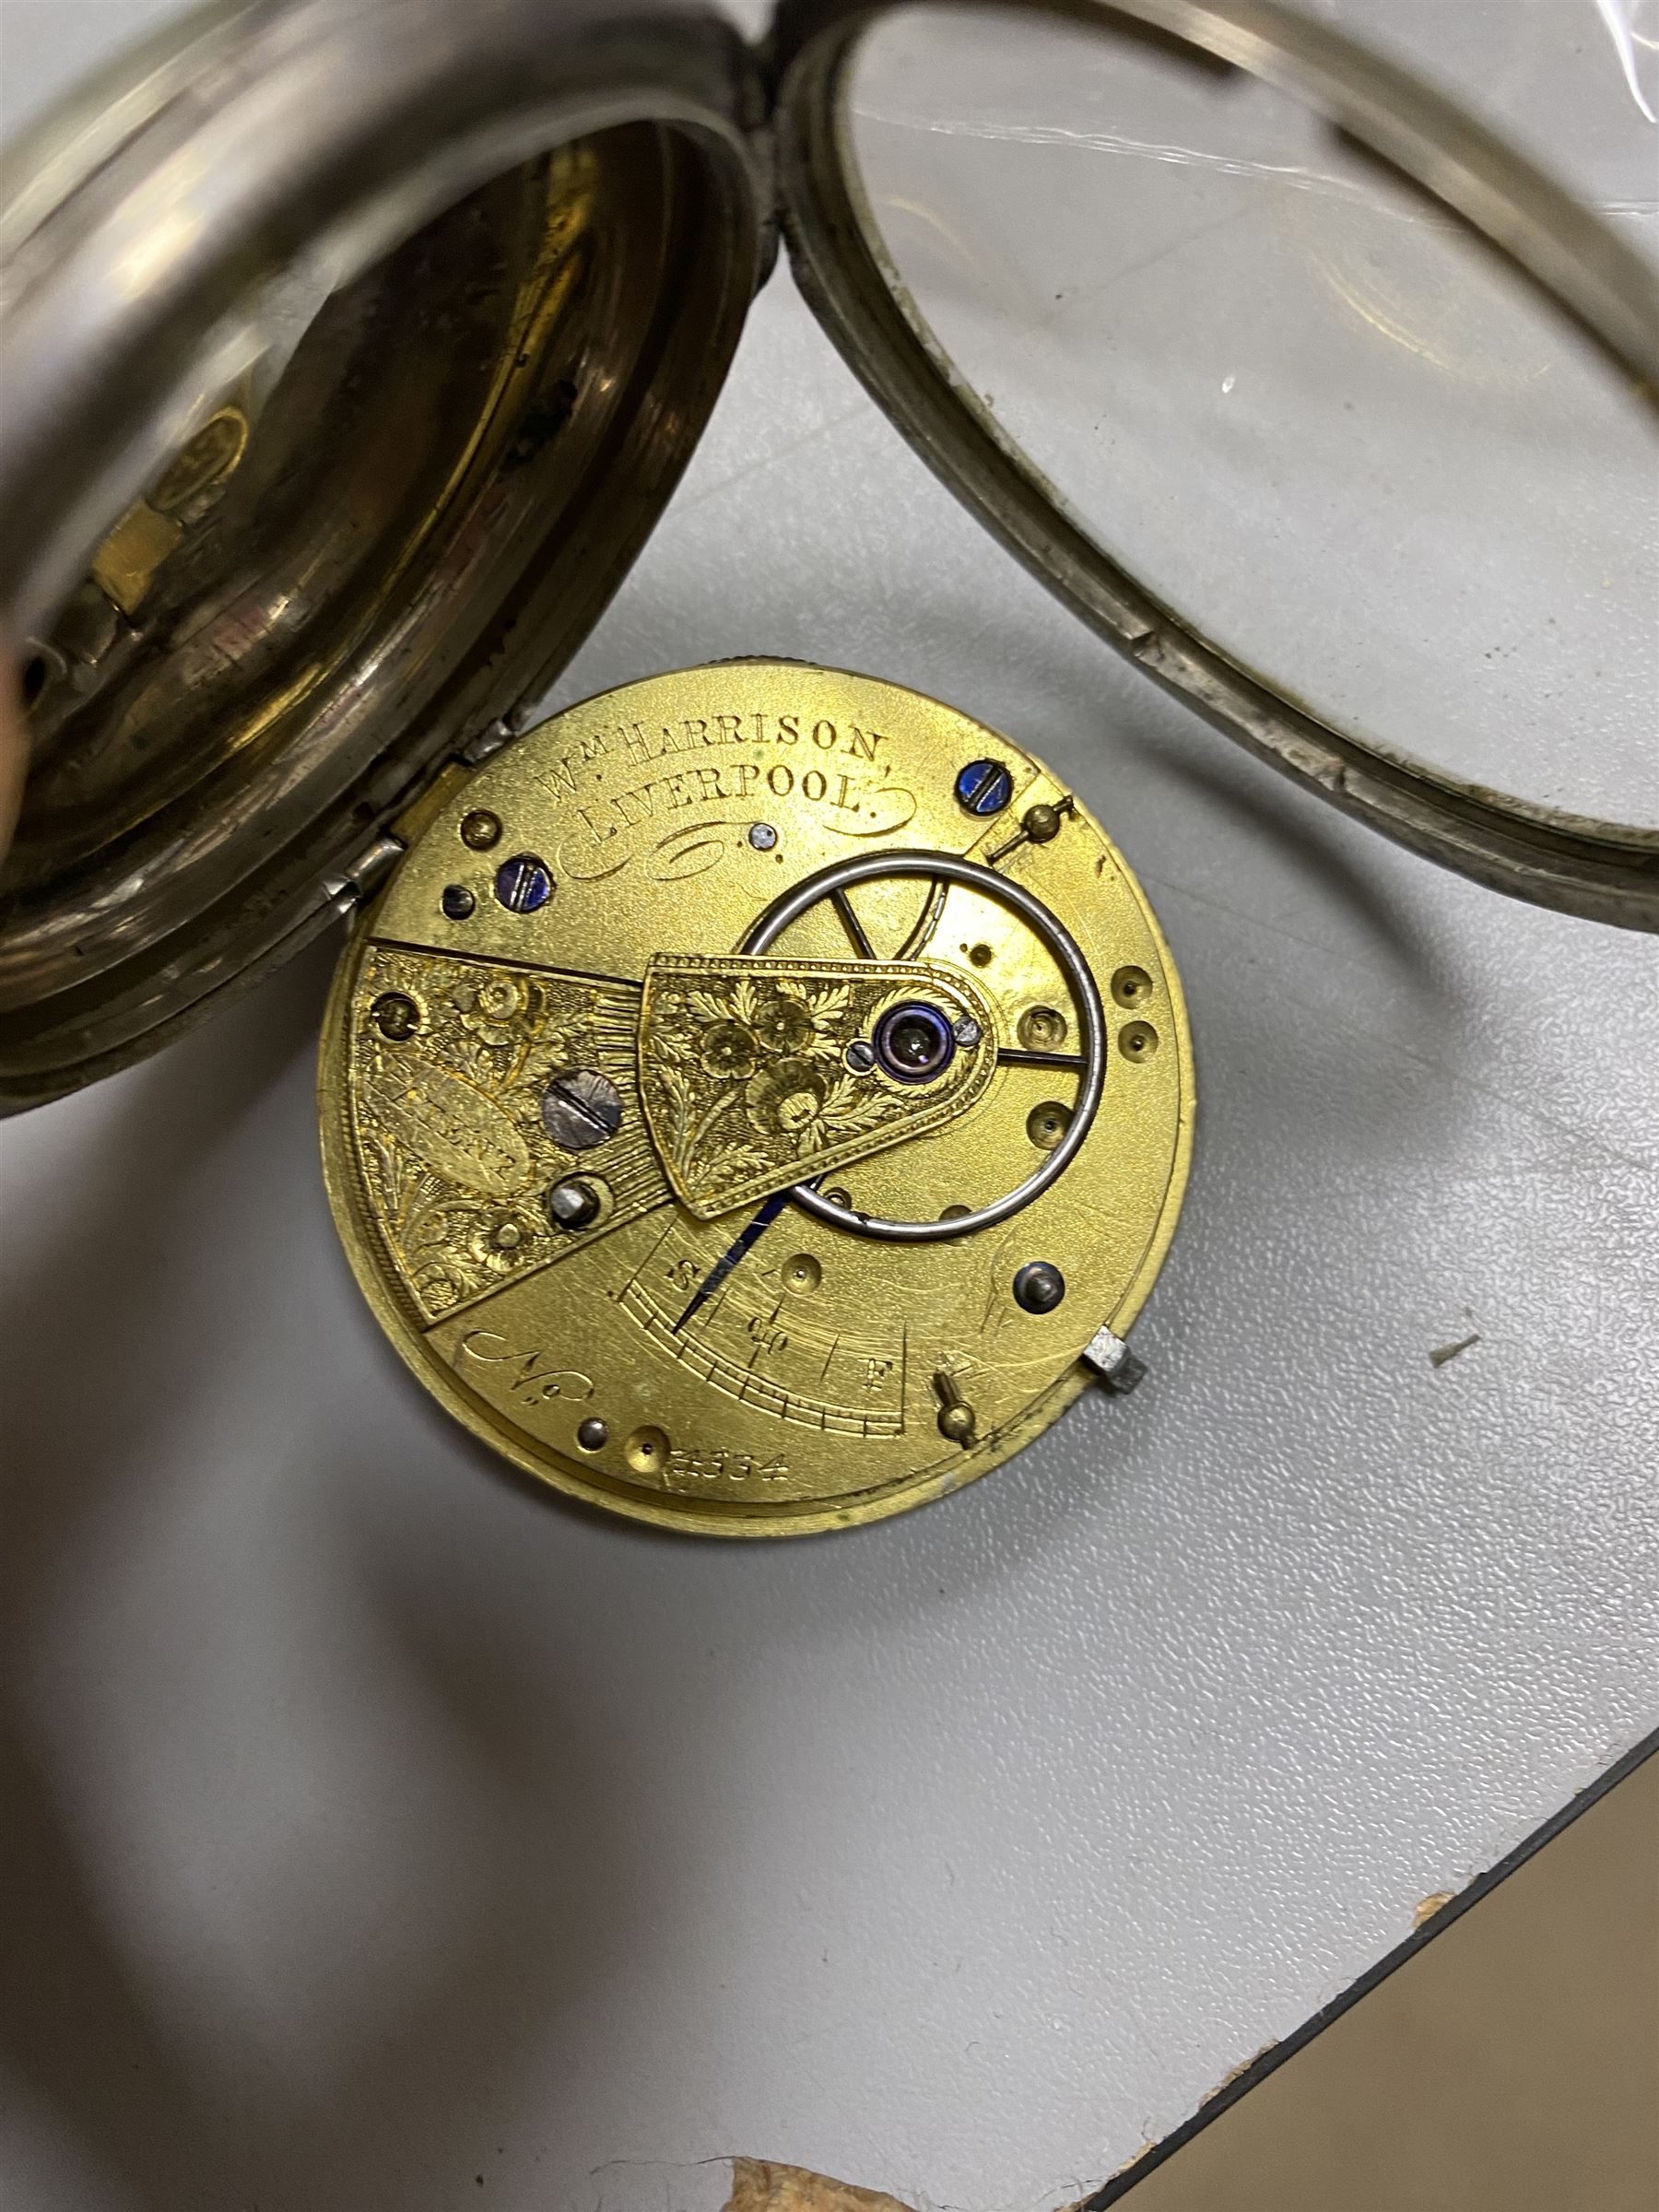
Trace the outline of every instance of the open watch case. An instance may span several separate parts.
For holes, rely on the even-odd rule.
[[[463,1420],[557,1487],[668,1526],[776,1534],[877,1517],[958,1486],[1026,1442],[1094,1377],[1133,1382],[1126,1335],[1174,1230],[1192,1140],[1193,1066],[1179,982],[1146,900],[1080,792],[963,713],[870,679],[764,659],[649,679],[536,725],[536,707],[627,571],[691,454],[780,242],[817,317],[876,401],[985,526],[1105,640],[1264,760],[1388,837],[1497,889],[1604,923],[1659,928],[1653,412],[1659,383],[1659,286],[1631,241],[1452,101],[1325,24],[1260,0],[888,7],[795,0],[754,47],[712,9],[647,0],[217,0],[83,87],[8,152],[0,206],[0,620],[21,662],[34,764],[0,891],[0,1105],[35,1105],[133,1064],[347,915],[358,918],[326,1022],[321,1107],[330,1194],[359,1277],[403,1356]]]

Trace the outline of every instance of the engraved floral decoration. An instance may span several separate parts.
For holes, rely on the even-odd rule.
[[[851,1073],[842,1061],[847,1043],[868,1033],[906,971],[872,965],[841,981],[829,963],[760,966],[732,974],[737,963],[661,955],[648,978],[641,1056],[641,1089],[651,1127],[678,1195],[706,1218],[777,1186],[808,1160],[834,1164],[870,1150],[888,1130],[900,1135],[925,1116],[928,1126],[950,1110],[972,1064],[963,1055],[957,1081],[942,1084],[924,1105],[867,1073]]]
[[[572,1245],[556,1237],[539,1204],[540,1193],[571,1165],[541,1124],[541,1096],[550,1071],[563,1065],[606,1067],[630,1082],[638,1018],[638,989],[580,978],[526,976],[437,957],[378,948],[370,956],[356,993],[354,1109],[359,1158],[371,1210],[406,1283],[428,1321],[436,1319]],[[618,1179],[641,1171],[660,1193],[660,1173],[636,1117]],[[417,1018],[409,1023],[399,1007],[392,1035],[375,1024],[374,1008],[394,996],[411,1001]]]
[[[759,1048],[757,1037],[749,1028],[734,1021],[716,1021],[704,1030],[699,1056],[705,1072],[718,1078],[742,1080],[751,1076],[756,1068]]]
[[[783,987],[767,995],[756,1018],[755,1030],[762,1044],[769,1052],[792,1055],[821,1049],[827,1030],[835,1018],[845,1011],[852,998],[851,986],[838,986],[815,992],[804,991],[798,996]]]
[[[459,1015],[460,1027],[491,1053],[511,1053],[523,1044],[524,1018],[531,1010],[531,985],[518,977],[496,974],[476,982],[463,982],[449,995]]]
[[[826,1131],[840,1125],[858,1125],[848,1112],[849,1104],[860,1108],[865,1120],[877,1119],[869,1096],[853,1100],[850,1082],[844,1077],[833,1092],[822,1071],[804,1057],[779,1060],[753,1077],[745,1088],[743,1103],[751,1126],[764,1135],[782,1136],[803,1157],[826,1141]]]

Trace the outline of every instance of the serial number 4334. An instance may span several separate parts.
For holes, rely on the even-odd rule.
[[[748,1453],[724,1450],[691,1451],[675,1447],[669,1451],[665,1477],[668,1487],[742,1483],[753,1480],[771,1482],[785,1480],[789,1472],[785,1461],[775,1457],[763,1463]]]

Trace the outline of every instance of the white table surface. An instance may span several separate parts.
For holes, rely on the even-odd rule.
[[[733,2152],[792,2159],[959,2212],[1044,2212],[1098,2182],[1406,1934],[1420,1898],[1466,1882],[1659,1721],[1659,969],[1653,943],[1504,902],[1400,853],[1256,768],[1117,663],[982,536],[865,399],[780,275],[759,302],[717,417],[666,519],[558,697],[726,654],[770,652],[849,665],[951,699],[1073,775],[1143,876],[1189,990],[1202,1087],[1196,1171],[1181,1236],[1136,1339],[1153,1373],[1132,1401],[1090,1398],[1007,1468],[945,1504],[862,1533],[767,1547],[656,1538],[533,1495],[444,1418],[385,1347],[349,1279],[320,1190],[312,1079],[327,948],[147,1067],[0,1129],[0,2201],[36,2212],[702,2211]],[[0,16],[9,113],[150,9],[9,1]],[[1480,1342],[1438,1370],[1430,1350],[1476,1332]]]

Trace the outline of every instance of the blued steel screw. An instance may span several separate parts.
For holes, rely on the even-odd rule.
[[[1001,812],[1009,803],[1012,794],[1012,775],[1005,764],[983,758],[968,763],[958,772],[954,788],[958,802],[968,813],[980,818],[987,818]]]
[[[530,913],[537,911],[548,901],[555,888],[554,880],[545,862],[534,854],[519,854],[504,862],[497,871],[494,887],[496,899],[501,906],[515,913]]]

